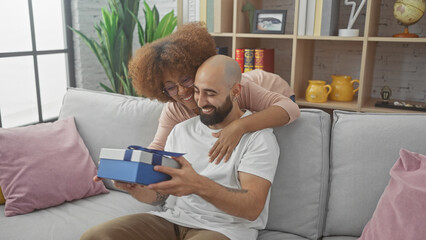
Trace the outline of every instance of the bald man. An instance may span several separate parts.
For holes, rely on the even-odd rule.
[[[239,109],[236,99],[241,90],[240,82],[241,78],[240,67],[236,61],[224,55],[216,55],[204,62],[197,72],[194,85],[195,99],[199,108],[200,115],[176,125],[168,137],[165,151],[186,152],[185,157],[175,158],[181,165],[181,169],[175,169],[163,166],[155,166],[154,170],[171,175],[171,180],[149,185],[146,187],[165,196],[170,195],[161,210],[127,216],[116,219],[89,230],[81,239],[165,239],[198,239],[203,240],[216,239],[239,239],[244,240],[257,238],[258,230],[265,228],[268,216],[268,211],[270,188],[274,177],[279,154],[279,148],[271,128],[244,134],[227,163],[223,161],[218,164],[209,163],[208,151],[217,139],[211,135],[237,119],[251,115],[249,111]]]

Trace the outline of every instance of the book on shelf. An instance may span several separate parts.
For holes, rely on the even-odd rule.
[[[338,30],[339,12],[340,4],[339,0],[323,0],[322,16],[321,27],[321,36],[337,36],[338,34]]]
[[[235,54],[235,59],[238,63],[240,67],[242,74],[244,71],[244,50],[243,48],[239,48],[234,51],[236,51]]]
[[[211,33],[214,31],[214,0],[206,0],[206,23],[207,31]]]
[[[269,72],[274,73],[274,49],[255,49],[255,64],[254,69],[260,69]]]
[[[300,0],[299,5],[298,30],[298,35],[317,36],[337,36],[338,31],[338,27],[339,13],[340,4],[339,0]]]
[[[199,0],[200,2],[200,22],[202,22],[206,23],[207,5],[207,0]]]
[[[307,5],[307,0],[300,0],[299,3],[299,7],[298,24],[298,35],[302,36],[305,35],[306,29]]]
[[[323,4],[323,0],[316,0],[315,10],[314,31],[313,35],[316,36],[320,36],[321,34],[321,27]]]
[[[228,47],[221,47],[217,46],[216,49],[216,53],[219,54],[224,55],[228,55]]]
[[[248,48],[244,49],[244,72],[248,72],[254,69],[254,50],[256,49],[246,49]]]
[[[314,35],[315,14],[316,10],[316,0],[307,0],[306,20],[306,24],[305,35],[310,36]]]

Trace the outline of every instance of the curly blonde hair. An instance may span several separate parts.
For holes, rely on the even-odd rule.
[[[216,48],[214,40],[211,35],[207,32],[206,27],[200,23],[191,23],[180,26],[177,31],[168,36],[150,43],[146,44],[137,50],[132,58],[129,62],[129,72],[134,87],[138,94],[152,99],[156,99],[163,102],[174,101],[173,99],[162,92],[163,87],[163,76],[164,72],[176,73],[188,75],[194,77],[199,66],[210,57],[216,54]]]

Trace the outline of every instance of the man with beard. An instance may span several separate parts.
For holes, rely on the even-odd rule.
[[[183,157],[175,158],[181,165],[181,169],[175,169],[164,166],[155,166],[154,170],[171,175],[171,180],[149,185],[143,188],[125,189],[130,192],[139,189],[149,189],[165,196],[170,195],[161,211],[155,211],[118,218],[94,228],[85,234],[81,239],[229,239],[257,239],[258,230],[265,227],[267,221],[270,189],[275,173],[279,152],[279,148],[271,128],[244,134],[239,143],[235,148],[228,162],[210,163],[208,153],[210,148],[217,140],[212,134],[219,131],[236,119],[248,116],[252,112],[240,110],[236,101],[241,89],[239,82],[241,78],[240,67],[236,61],[224,55],[217,55],[210,58],[201,65],[197,72],[194,85],[195,93],[195,99],[199,108],[200,116],[195,117],[176,125],[168,137],[165,150],[170,151],[188,153]],[[138,193],[131,193],[134,197],[142,201],[143,197],[138,198]]]

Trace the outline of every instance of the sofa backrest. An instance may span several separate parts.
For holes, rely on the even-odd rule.
[[[410,151],[426,154],[426,114],[359,113],[340,111],[334,111],[331,139],[330,162],[330,176],[329,197],[325,227],[323,236],[360,236],[364,227],[373,214],[379,199],[390,179],[389,171],[399,157],[399,149],[404,148]]]
[[[321,235],[323,228],[329,173],[329,150],[330,128],[331,122],[329,114],[320,110],[312,109],[301,109],[301,115],[299,119],[289,125],[273,129],[280,147],[280,155],[277,170],[272,188],[267,229],[272,230],[290,233],[311,239],[316,239]]]
[[[77,128],[88,149],[97,167],[99,160],[100,148],[126,148],[130,145],[138,145],[146,147],[150,144],[155,134],[158,124],[158,120],[162,110],[163,103],[142,98],[89,90],[69,88],[65,95],[59,117],[61,119],[73,116],[75,120]],[[104,182],[108,188],[115,189],[111,181],[105,179]]]

